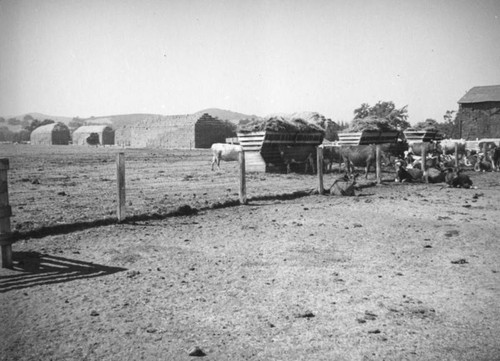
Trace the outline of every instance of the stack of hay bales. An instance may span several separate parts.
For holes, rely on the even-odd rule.
[[[205,112],[198,120],[195,125],[195,148],[210,148],[213,143],[224,143],[226,139],[236,137],[236,125],[228,121],[223,121],[217,118],[215,118],[206,113]]]
[[[104,125],[89,125],[87,126],[82,126],[76,129],[73,133],[72,137],[73,145],[89,145],[86,139],[93,134],[97,134],[99,139],[99,145],[114,145],[115,141],[115,135],[114,131],[111,127]]]
[[[70,140],[70,132],[68,126],[60,122],[57,122],[38,127],[31,133],[30,138],[30,143],[33,145],[68,145]]]

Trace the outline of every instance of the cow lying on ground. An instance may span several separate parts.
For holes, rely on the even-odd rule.
[[[332,195],[343,196],[354,196],[356,187],[356,180],[359,175],[358,173],[353,176],[348,176],[346,173],[345,175],[336,179],[332,185],[329,189],[329,193]]]
[[[403,162],[396,162],[396,177],[395,181],[398,182],[413,182],[417,181],[418,182],[422,181],[423,173],[424,172],[419,169],[413,168],[406,168]]]
[[[472,182],[468,175],[462,174],[461,174],[460,170],[455,172],[452,168],[448,168],[445,172],[445,180],[447,184],[451,187],[458,188],[471,188],[473,183]]]
[[[308,173],[310,167],[312,173],[316,173],[315,164],[315,160],[316,148],[313,146],[309,146],[290,146],[280,147],[279,150],[282,160],[286,168],[287,173],[290,173],[292,170],[292,164],[304,164],[305,168],[303,173]]]
[[[242,147],[238,145],[229,144],[221,143],[215,143],[211,146],[212,154],[213,154],[211,166],[213,172],[215,163],[220,170],[220,160],[227,161],[238,161],[239,157],[239,153],[242,151]]]
[[[475,164],[474,165],[474,171],[479,172],[483,172],[488,171],[488,172],[492,170],[492,163],[486,159],[485,155],[481,153],[480,153],[477,158],[477,160]]]

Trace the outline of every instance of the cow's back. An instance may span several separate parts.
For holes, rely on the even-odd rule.
[[[360,145],[356,146],[350,146],[342,147],[341,152],[343,158],[345,162],[349,161],[355,166],[365,166],[374,162],[376,157],[376,150],[375,146],[371,145]]]

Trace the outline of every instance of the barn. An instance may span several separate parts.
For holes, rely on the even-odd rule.
[[[459,106],[459,110],[457,114],[456,119],[460,137],[468,140],[482,138],[500,138],[500,85],[493,85],[491,86],[476,86],[469,90],[458,102]]]
[[[70,132],[68,127],[64,123],[57,122],[38,127],[31,133],[30,140],[31,145],[68,145],[70,140]]]
[[[90,125],[88,126],[82,126],[76,129],[73,133],[72,137],[72,141],[74,145],[88,145],[87,138],[91,136],[91,134],[97,134],[99,140],[98,144],[103,145],[114,145],[115,141],[115,134],[114,130],[110,127],[105,125]]]
[[[116,130],[116,144],[122,146],[128,146],[140,148],[180,148],[210,148],[213,143],[224,142],[226,138],[232,137],[236,137],[236,126],[231,122],[221,120],[206,113],[202,114],[163,116],[158,115],[148,117],[134,124],[121,127]]]

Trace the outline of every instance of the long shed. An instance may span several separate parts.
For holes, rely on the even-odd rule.
[[[70,132],[68,126],[61,122],[57,122],[38,127],[31,133],[30,138],[30,143],[33,145],[68,145],[70,140]]]
[[[73,145],[88,145],[87,138],[94,134],[98,135],[100,145],[114,145],[115,141],[115,134],[114,130],[110,127],[105,125],[90,125],[88,126],[82,126],[78,128],[73,132],[72,139]]]

